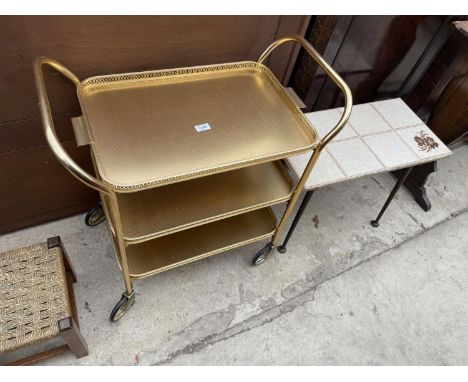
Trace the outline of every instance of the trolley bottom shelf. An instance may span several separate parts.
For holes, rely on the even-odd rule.
[[[127,256],[130,274],[132,278],[140,278],[148,276],[206,257],[253,242],[271,237],[276,229],[276,220],[270,208],[265,208],[182,231],[145,242],[127,246]]]

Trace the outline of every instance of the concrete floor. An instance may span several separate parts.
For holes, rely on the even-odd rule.
[[[90,228],[83,224],[82,215],[1,236],[0,251],[20,247],[57,234],[61,235],[77,272],[79,281],[75,288],[83,333],[89,345],[90,355],[77,361],[71,354],[64,354],[42,363],[46,365],[158,365],[163,364],[202,365],[251,364],[379,365],[468,364],[468,210],[468,146],[455,151],[454,155],[439,162],[439,171],[431,175],[427,189],[434,208],[425,214],[404,190],[385,213],[380,229],[370,227],[369,222],[378,212],[394,182],[390,175],[370,176],[319,190],[314,196],[285,254],[277,254],[259,267],[250,266],[251,257],[264,243],[257,243],[172,270],[154,277],[135,282],[137,302],[121,321],[110,324],[108,316],[124,287],[105,226]],[[318,217],[318,229],[314,224]]]

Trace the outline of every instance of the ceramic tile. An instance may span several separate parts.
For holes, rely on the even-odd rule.
[[[379,113],[369,104],[354,105],[352,111],[349,121],[355,130],[361,135],[366,135],[376,133],[383,132],[391,130],[391,126],[387,123],[385,121]]]
[[[360,138],[353,139],[337,142],[333,142],[328,145],[327,148],[331,154],[337,161],[348,177],[352,177],[361,176],[373,172],[384,171],[384,168],[375,157],[369,149]]]
[[[322,138],[335,127],[339,120],[341,116],[341,112],[337,109],[332,109],[328,110],[320,111],[317,112],[307,113],[306,116],[316,129],[318,134],[320,138]],[[349,124],[346,124],[343,128],[341,132],[332,140],[337,141],[348,138],[356,136],[356,134]]]
[[[377,156],[386,168],[404,167],[408,164],[413,163],[419,160],[418,156],[406,145],[396,132],[392,131],[384,133],[372,135],[363,138],[366,143]]]
[[[371,103],[382,115],[391,126],[396,129],[415,125],[424,123],[421,120],[400,98],[388,100],[375,102]]]
[[[370,104],[357,105],[353,109],[350,121],[353,127],[348,124],[344,129],[327,147],[321,155],[310,177],[306,183],[306,189],[313,189],[319,187],[372,173],[384,172],[392,168],[400,168],[430,160],[432,156],[436,158],[445,156],[451,153],[439,139],[420,120],[400,98],[386,101],[381,101]],[[305,114],[314,125],[321,138],[332,129],[339,120],[342,108]],[[298,177],[302,174],[311,154],[304,154],[288,159],[289,163]],[[394,126],[390,126],[387,122],[391,122]]]
[[[437,157],[451,154],[451,152],[431,130],[426,125],[420,125],[413,127],[397,130],[398,134],[408,143],[421,159],[426,160],[430,159],[432,157]]]
[[[305,189],[310,190],[322,185],[336,183],[345,179],[346,177],[326,150],[324,150],[320,155],[314,168],[305,185]],[[304,154],[289,158],[288,161],[298,178],[302,175],[311,156],[311,153]]]

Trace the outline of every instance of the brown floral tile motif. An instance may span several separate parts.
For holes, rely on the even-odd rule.
[[[414,136],[414,139],[418,145],[420,151],[424,151],[429,152],[433,149],[437,148],[439,146],[437,142],[435,140],[422,130]]]

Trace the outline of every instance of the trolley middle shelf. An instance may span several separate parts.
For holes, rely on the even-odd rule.
[[[266,207],[207,224],[181,231],[127,247],[127,258],[130,276],[135,279],[149,276],[158,273],[231,249],[261,240],[270,238],[274,234],[276,227],[276,219],[270,207]],[[119,266],[121,260],[118,256]]]
[[[149,240],[165,235],[257,209],[287,201],[290,197],[293,190],[293,182],[283,164],[278,160],[257,165],[158,187],[138,192],[117,194],[122,223],[124,238],[127,243],[132,244]]]

